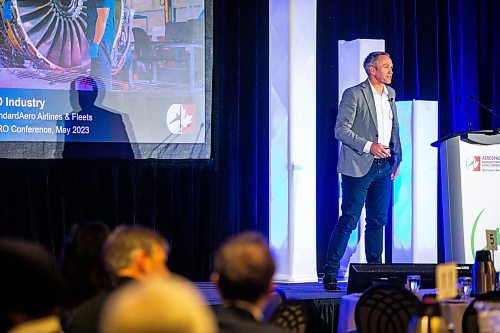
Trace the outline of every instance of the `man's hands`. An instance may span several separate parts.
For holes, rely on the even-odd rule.
[[[377,158],[387,158],[391,156],[390,152],[389,147],[379,143],[373,143],[370,148],[370,153]]]
[[[391,157],[390,151],[389,147],[379,143],[373,143],[370,148],[370,152],[374,157],[379,158],[387,158]],[[393,180],[398,177],[400,169],[399,166],[398,167],[391,175],[391,180]]]

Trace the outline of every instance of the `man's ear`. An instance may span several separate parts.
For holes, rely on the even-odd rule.
[[[376,68],[374,66],[370,66],[369,69],[369,71],[371,75],[375,75],[376,71]]]
[[[148,269],[149,264],[148,260],[149,258],[144,250],[145,249],[137,249],[133,251],[131,255],[133,264],[137,271],[143,273],[147,271]]]
[[[219,273],[214,272],[210,275],[210,279],[211,281],[214,285],[218,285],[219,280],[220,276]]]

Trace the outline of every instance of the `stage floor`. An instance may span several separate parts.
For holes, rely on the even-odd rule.
[[[277,287],[283,291],[288,299],[301,300],[335,299],[339,299],[346,294],[347,282],[339,281],[339,287],[341,288],[341,292],[329,292],[325,291],[321,283],[276,283]],[[211,282],[199,282],[195,284],[201,291],[205,297],[206,301],[211,305],[219,305],[221,302],[216,289]]]
[[[346,294],[347,285],[347,281],[342,281],[338,283],[342,292],[326,292],[320,282],[314,283],[276,283],[277,287],[281,289],[289,300],[298,300],[304,302],[308,309],[308,332],[321,333],[336,333],[339,320],[340,305],[341,297]],[[221,302],[217,291],[211,282],[199,282],[195,284],[200,290],[209,304],[215,307],[219,306]]]

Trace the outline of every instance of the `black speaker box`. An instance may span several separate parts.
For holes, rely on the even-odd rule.
[[[419,274],[421,278],[421,289],[431,289],[435,288],[435,270],[436,264],[362,264],[350,263],[347,293],[361,293],[373,285],[379,283],[392,283],[404,286],[406,282],[407,275]],[[458,276],[472,276],[472,264],[457,264]]]

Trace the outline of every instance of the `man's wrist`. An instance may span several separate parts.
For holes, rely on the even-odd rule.
[[[370,153],[370,149],[372,144],[374,143],[370,141],[367,141],[363,149],[363,152],[366,153]]]

